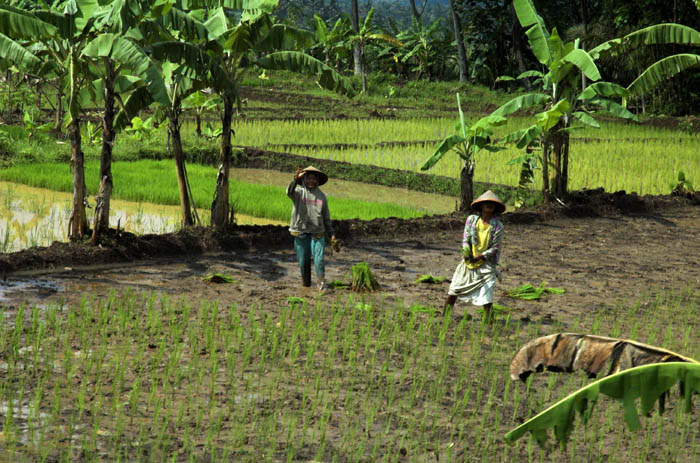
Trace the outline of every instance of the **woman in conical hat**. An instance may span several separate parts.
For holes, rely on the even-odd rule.
[[[325,241],[326,234],[331,235],[331,242],[335,241],[335,237],[326,196],[318,187],[328,182],[328,175],[313,166],[309,166],[304,169],[300,168],[295,172],[294,178],[288,186],[286,192],[287,196],[294,202],[289,230],[294,237],[294,244],[301,273],[303,286],[307,287],[311,286],[311,260],[313,259],[319,290],[326,290],[324,257]]]
[[[492,321],[492,313],[493,295],[496,281],[502,279],[497,267],[499,260],[504,227],[502,223],[497,216],[505,211],[506,207],[502,200],[492,191],[488,190],[471,203],[471,208],[479,213],[468,216],[465,225],[462,243],[462,258],[454,273],[445,303],[445,314],[451,309],[458,299],[463,302],[470,302],[475,305],[483,306],[487,321]]]

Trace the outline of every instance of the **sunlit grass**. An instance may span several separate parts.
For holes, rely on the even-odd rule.
[[[170,205],[179,205],[178,187],[173,162],[168,160],[156,161],[146,160],[142,161],[115,163],[112,168],[115,187],[113,194],[115,198],[128,200]],[[274,186],[235,181],[231,182],[231,197],[236,211],[248,215],[279,220],[288,220],[291,214],[292,204],[285,194],[286,185]],[[54,163],[35,163],[8,168],[0,172],[0,179],[60,191],[72,191],[72,178],[67,165]],[[328,199],[333,219],[359,218],[367,220],[379,217],[419,217],[427,214],[429,209],[418,207],[402,207],[391,203],[371,202],[330,196]],[[212,201],[216,180],[216,168],[191,164],[187,167],[191,189],[196,207],[206,209]],[[88,191],[92,194],[97,191],[99,163],[89,161],[86,165],[86,180]]]

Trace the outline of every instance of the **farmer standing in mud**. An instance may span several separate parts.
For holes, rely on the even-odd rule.
[[[314,167],[310,166],[304,169],[300,168],[295,172],[294,178],[287,188],[286,194],[294,202],[289,230],[294,237],[294,245],[302,277],[303,286],[311,287],[311,259],[313,255],[315,271],[318,281],[318,290],[326,289],[324,258],[325,236],[328,232],[331,236],[331,240],[335,242],[335,236],[332,225],[326,196],[318,187],[326,183],[328,179],[327,175]]]
[[[469,215],[465,224],[462,245],[463,258],[455,270],[445,303],[444,313],[450,311],[458,299],[463,302],[470,302],[474,305],[483,306],[485,313],[485,319],[490,322],[493,316],[492,309],[494,288],[497,280],[501,281],[501,275],[497,268],[504,228],[502,222],[497,218],[497,214],[503,213],[506,207],[502,200],[492,191],[488,190],[471,203],[471,208],[480,213],[476,215]]]

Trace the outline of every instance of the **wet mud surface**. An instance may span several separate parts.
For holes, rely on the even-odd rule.
[[[673,197],[641,198],[629,195],[588,192],[573,198],[568,208],[552,207],[506,214],[503,218],[506,226],[501,265],[504,280],[497,287],[496,302],[510,308],[515,319],[569,322],[578,315],[669,289],[700,288],[699,256],[700,252],[700,208],[691,200]],[[291,241],[284,227],[250,227],[219,234],[202,228],[165,236],[113,236],[101,247],[64,244],[2,256],[0,267],[5,275],[0,284],[0,303],[13,308],[23,304],[76,304],[87,295],[100,297],[133,289],[140,291],[159,292],[193,301],[216,300],[223,306],[260,304],[273,310],[292,296],[332,301],[350,291],[337,289],[323,292],[302,288]],[[338,234],[345,241],[340,253],[327,250],[326,267],[327,280],[350,281],[351,266],[361,261],[369,262],[383,290],[366,296],[383,300],[440,307],[459,258],[463,218],[459,213],[413,220],[381,219],[369,222],[347,221],[338,223]],[[510,299],[504,291],[526,283],[539,284],[543,281],[567,291],[562,295],[552,295],[536,302]],[[200,277],[217,271],[234,277],[233,284],[209,284]],[[441,284],[415,284],[419,273],[448,277]],[[474,308],[460,305],[455,314],[474,314]]]

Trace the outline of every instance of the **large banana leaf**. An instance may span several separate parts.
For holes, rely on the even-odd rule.
[[[521,149],[526,147],[540,136],[542,129],[537,123],[529,127],[511,133],[502,138],[499,142],[503,144],[516,143],[517,148]]]
[[[626,88],[614,83],[606,82],[597,82],[590,85],[579,95],[578,100],[584,101],[590,99],[598,97],[612,98],[625,98],[629,95],[629,91]]]
[[[23,71],[36,74],[42,65],[42,61],[23,46],[0,32],[0,57]]]
[[[146,87],[140,87],[130,93],[126,100],[124,101],[120,111],[118,112],[114,122],[114,128],[118,131],[124,129],[129,124],[133,117],[137,116],[139,111],[148,107],[153,101],[151,94]]]
[[[648,92],[664,81],[688,69],[700,65],[700,55],[690,54],[676,54],[660,60],[650,66],[627,87],[632,95],[640,95]]]
[[[293,51],[281,51],[268,54],[255,62],[264,68],[276,70],[286,70],[316,75],[319,85],[326,89],[348,96],[353,96],[355,92],[350,81],[322,62],[304,53]]]
[[[613,115],[617,117],[634,121],[639,123],[639,120],[637,116],[618,103],[604,98],[594,98],[587,101],[587,103],[600,106]]]
[[[577,111],[572,114],[573,117],[578,120],[584,124],[594,128],[600,128],[600,124],[591,116],[587,112]]]
[[[648,416],[658,399],[661,412],[666,394],[676,383],[680,383],[680,388],[684,396],[686,412],[690,410],[692,392],[700,392],[700,364],[694,363],[671,362],[645,365],[624,370],[596,381],[578,390],[509,432],[503,438],[511,444],[529,431],[542,447],[546,442],[548,429],[553,428],[555,437],[563,446],[569,439],[577,412],[585,425],[590,417],[600,392],[623,402],[625,420],[630,430],[637,430],[641,428],[635,399],[640,398],[641,413]]]
[[[442,157],[452,149],[460,144],[464,143],[468,140],[461,135],[455,134],[448,137],[441,141],[436,147],[435,152],[431,156],[424,164],[421,168],[423,171],[431,169]]]
[[[548,132],[558,124],[564,114],[569,111],[570,105],[567,99],[562,99],[546,111],[537,114],[538,125],[541,127],[543,132]]]
[[[267,51],[278,50],[303,50],[310,47],[314,44],[314,36],[312,32],[286,24],[274,24],[270,29],[264,39],[256,43],[256,48]]]
[[[515,97],[491,113],[491,115],[498,116],[506,116],[520,110],[542,105],[547,103],[552,100],[550,96],[542,93],[531,93]]]
[[[56,35],[56,27],[44,21],[40,18],[29,12],[7,5],[0,5],[0,32],[15,39],[26,39],[35,40],[49,38]]]
[[[647,27],[631,33],[623,37],[623,45],[631,47],[638,47],[642,45],[677,44],[680,45],[700,45],[700,32],[690,27],[679,24],[671,23],[665,23]]]
[[[582,71],[586,76],[589,79],[593,81],[599,80],[601,77],[600,73],[591,56],[585,51],[581,49],[574,49],[562,58],[562,62],[567,62],[572,64]]]
[[[136,44],[130,40],[115,34],[101,34],[87,45],[83,51],[83,55],[93,57],[108,57],[112,59],[116,62],[127,66],[132,69],[133,75],[141,78],[145,83],[154,100],[159,103],[165,105],[169,105],[169,99],[167,90],[160,71],[142,49]]]
[[[545,27],[544,22],[537,12],[532,1],[533,0],[514,0],[513,3],[516,13],[521,25],[525,28],[530,28],[526,32],[532,50],[539,62],[547,66],[552,62],[552,56],[548,43],[549,35]]]
[[[599,336],[570,333],[558,333],[535,339],[524,346],[518,351],[511,362],[510,371],[512,380],[520,379],[524,381],[531,373],[545,370],[567,372],[582,370],[593,377],[604,371],[608,375],[626,369],[650,363],[679,362],[697,363],[695,360],[665,349],[629,340]]]

